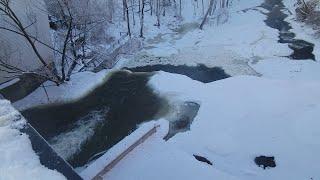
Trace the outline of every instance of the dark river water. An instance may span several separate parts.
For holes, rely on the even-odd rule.
[[[218,80],[224,79],[230,77],[228,74],[226,74],[224,70],[218,67],[214,67],[210,68],[205,66],[205,65],[200,64],[196,66],[188,66],[182,65],[176,66],[166,64],[168,65],[151,65],[139,67],[131,68],[125,68],[127,69],[134,72],[146,72],[163,71],[171,73],[173,73],[185,75],[191,78],[191,79],[199,81],[205,83],[209,83]]]
[[[268,17],[265,21],[266,25],[279,31],[279,38],[278,42],[281,43],[288,44],[289,48],[293,50],[293,52],[289,57],[289,58],[299,60],[310,59],[315,60],[315,56],[313,53],[314,48],[314,44],[311,43],[301,39],[296,39],[296,35],[292,32],[291,33],[292,26],[285,20],[288,16],[285,12],[289,12],[286,8],[282,1],[283,0],[265,0],[265,2],[259,7],[261,7],[269,11],[268,13],[263,13]]]
[[[77,148],[72,154],[65,157],[73,167],[80,167],[88,163],[95,155],[108,149],[117,143],[137,128],[139,124],[165,116],[169,111],[170,105],[166,99],[158,96],[153,91],[147,84],[150,78],[154,74],[152,71],[162,70],[175,73],[187,75],[194,79],[204,82],[210,82],[229,77],[221,68],[208,68],[204,66],[191,67],[183,66],[159,65],[152,67],[153,66],[131,69],[134,71],[141,71],[149,73],[131,73],[128,71],[120,71],[113,73],[109,79],[102,85],[96,88],[88,95],[74,102],[37,107],[25,110],[22,113],[32,126],[59,152],[59,149],[65,149],[62,154],[71,149]],[[198,104],[191,102],[186,102],[181,105],[182,109],[180,114],[173,118],[173,122],[170,125],[170,132],[166,138],[170,138],[176,133],[188,130],[200,107]],[[73,147],[68,148],[73,141],[79,141],[79,148]],[[57,146],[61,140],[63,146]]]
[[[145,121],[154,119],[158,115],[165,112],[168,105],[165,99],[156,96],[146,84],[151,74],[133,74],[121,71],[114,73],[106,83],[96,89],[85,97],[75,102],[45,106],[29,109],[22,113],[28,120],[48,141],[63,132],[73,129],[77,121],[85,117],[87,121],[93,121],[96,116],[103,117],[94,128],[94,133],[90,139],[84,142],[79,152],[67,160],[75,167],[81,166],[87,163],[88,159],[97,153],[109,148],[118,142],[136,128],[137,125]],[[91,116],[87,114],[97,114]]]

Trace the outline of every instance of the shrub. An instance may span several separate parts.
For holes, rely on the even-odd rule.
[[[297,5],[296,12],[298,20],[302,21],[308,24],[313,26],[314,29],[320,30],[320,0],[298,0]]]

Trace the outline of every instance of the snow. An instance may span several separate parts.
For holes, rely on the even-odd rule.
[[[224,24],[216,25],[211,21],[205,27],[203,31],[198,29],[202,11],[200,6],[193,3],[184,3],[182,10],[183,22],[170,17],[173,12],[168,9],[168,15],[161,18],[162,26],[156,29],[153,25],[156,21],[155,17],[145,16],[145,35],[144,48],[141,52],[136,53],[132,56],[120,56],[120,63],[116,65],[115,70],[124,67],[132,67],[159,64],[188,65],[204,64],[210,67],[222,67],[226,73],[232,76],[243,75],[251,75],[260,76],[262,72],[251,65],[252,61],[267,59],[274,59],[289,55],[293,52],[284,44],[277,43],[278,37],[278,31],[266,26],[264,22],[267,16],[255,10],[241,11],[249,8],[253,8],[261,4],[264,0],[256,0],[252,1],[234,1],[229,11],[228,21]],[[87,94],[92,89],[105,81],[108,73],[107,71],[96,73],[84,72],[73,74],[70,81],[58,87],[54,87],[49,81],[44,84],[49,96],[49,102],[43,88],[41,87],[24,99],[19,101],[14,104],[17,109],[22,110],[39,105],[51,103],[56,103],[75,100]],[[139,26],[133,27],[133,32],[138,32]],[[113,26],[107,30],[112,32]],[[257,9],[264,11],[261,7]]]
[[[317,163],[320,159],[315,155],[320,149],[320,143],[314,140],[320,138],[319,122],[320,116],[320,104],[318,100],[320,96],[320,82],[307,82],[287,80],[278,80],[249,76],[239,76],[207,84],[203,84],[180,75],[175,75],[161,72],[151,78],[150,84],[160,95],[180,100],[200,102],[201,106],[189,132],[178,134],[167,142],[167,146],[172,146],[190,155],[195,154],[203,155],[213,162],[214,166],[210,168],[238,177],[236,179],[315,179],[320,178]],[[254,164],[254,158],[261,155],[275,156],[277,168],[264,170]],[[179,162],[175,166],[183,168]]]
[[[18,130],[23,127],[26,121],[11,105],[8,101],[4,100],[0,100],[0,162],[0,179],[12,180],[17,179],[42,179],[55,180],[66,179],[63,175],[54,170],[50,170],[40,164],[39,158],[32,148],[31,143],[27,135]]]
[[[215,179],[232,180],[237,178],[211,168],[209,165],[204,165],[197,161],[193,157],[188,154],[165,143],[165,141],[158,138],[152,137],[148,141],[134,150],[125,160],[120,162],[113,170],[105,175],[104,179],[120,180],[127,179],[141,180],[148,179],[158,180],[169,179],[197,179],[206,180]],[[123,171],[125,168],[125,172]]]
[[[153,121],[140,125],[140,127],[131,134],[125,138],[106,152],[104,155],[93,162],[84,170],[80,174],[82,178],[87,179],[91,179],[101,171],[108,164],[114,160],[114,158],[118,156],[145,134],[150,130],[155,127],[158,126],[156,134],[152,135],[152,137],[157,139],[161,139],[167,134],[169,129],[169,125],[167,121],[163,120],[158,120],[160,121]]]
[[[46,88],[45,89],[41,86],[33,92],[26,97],[14,103],[14,106],[21,111],[32,107],[54,103],[67,102],[74,101],[90,93],[93,89],[102,84],[106,81],[111,73],[111,70],[104,70],[97,73],[89,72],[82,72],[73,74],[70,81],[60,85],[61,86],[57,86],[51,82],[46,82],[42,85]],[[47,91],[48,96],[46,95],[45,90]]]
[[[142,125],[134,132],[112,148],[107,153],[91,164],[88,168],[81,172],[81,176],[85,179],[90,179],[108,164],[113,159],[109,157],[116,157],[116,155],[122,152],[144,134],[156,125],[160,125],[157,132],[151,136],[144,142],[132,151],[110,171],[103,176],[103,179],[111,179],[115,180],[130,179],[152,179],[156,180],[171,179],[188,179],[197,175],[203,179],[219,179],[232,180],[237,178],[211,168],[208,165],[204,166],[186,153],[185,152],[171,146],[164,141],[163,138],[168,132],[168,122],[165,120],[160,120],[155,122],[153,121]],[[172,173],[173,169],[175,173]],[[177,168],[182,167],[184,168]]]
[[[195,21],[181,23],[181,28],[176,31],[163,32],[155,38],[155,36],[147,37],[145,44],[145,49],[136,55],[132,60],[127,62],[125,66],[130,67],[160,64],[186,65],[193,66],[200,63],[210,67],[220,67],[224,69],[226,73],[232,76],[241,75],[260,75],[248,63],[254,59],[262,59],[286,56],[291,54],[292,50],[288,48],[286,44],[281,44],[277,43],[278,37],[278,31],[266,26],[264,22],[266,16],[256,10],[242,11],[250,8],[254,8],[262,3],[264,0],[255,0],[253,1],[234,1],[229,11],[228,21],[223,24],[216,25],[213,22],[205,25],[204,30],[199,30],[199,20]],[[193,9],[189,9],[189,12],[193,12]],[[264,11],[261,7],[257,9]]]
[[[320,43],[319,39],[318,32],[311,27],[301,22],[297,21],[295,12],[294,14],[296,6],[295,7],[291,0],[283,0],[284,3],[290,12],[294,12],[291,14],[289,14],[289,15],[286,19],[291,25],[293,28],[291,31],[295,33],[298,39],[303,39],[314,44],[315,44],[314,52],[313,52],[316,58],[316,59],[320,59]]]
[[[292,50],[285,44],[278,43],[278,31],[266,26],[264,22],[266,16],[258,11],[267,12],[261,8],[244,12],[240,10],[257,7],[263,0],[253,1],[236,1],[230,12],[229,21],[222,25],[213,27],[207,25],[204,31],[189,28],[189,32],[179,37],[174,34],[167,34],[163,32],[161,36],[152,39],[143,51],[130,61],[126,61],[126,66],[143,66],[147,64],[155,64],[194,65],[198,63],[202,63],[208,66],[220,66],[228,73],[234,77],[206,84],[191,79],[182,75],[159,72],[150,79],[149,84],[159,95],[168,99],[172,102],[194,101],[200,104],[200,109],[188,132],[179,133],[167,141],[160,139],[150,139],[133,151],[103,178],[108,179],[241,179],[245,180],[292,179],[319,179],[320,175],[318,167],[320,144],[316,139],[320,139],[320,104],[318,100],[320,97],[319,62],[309,60],[297,61],[284,57],[291,54]],[[315,39],[311,30],[299,28],[298,23],[291,21],[294,16],[290,16],[286,19],[294,26],[292,32],[297,33],[297,37],[315,43],[315,54],[318,58],[319,41]],[[258,156],[275,156],[276,167],[264,169],[256,165],[254,159]],[[213,162],[213,166],[198,162],[193,158],[194,154],[200,155]],[[285,0],[286,5],[290,8],[293,2]]]
[[[218,26],[212,21],[204,27],[202,32],[194,22],[199,22],[199,12],[192,14],[194,6],[190,2],[183,10],[183,21],[179,30],[167,16],[162,21],[169,23],[158,28],[152,28],[155,19],[146,17],[144,49],[132,57],[123,57],[116,68],[141,66],[157,64],[194,65],[201,63],[211,67],[219,66],[234,77],[206,84],[191,79],[185,76],[160,72],[153,76],[149,83],[156,93],[170,100],[170,103],[192,101],[200,104],[200,109],[188,132],[180,133],[167,141],[162,140],[162,136],[154,135],[134,150],[110,171],[103,179],[224,179],[260,180],[279,179],[319,179],[320,175],[318,167],[320,144],[317,140],[320,136],[319,122],[320,116],[320,79],[319,62],[310,60],[296,61],[285,58],[293,52],[287,45],[278,43],[278,31],[266,26],[264,22],[266,16],[258,11],[267,12],[263,9],[242,11],[249,8],[254,8],[261,4],[263,0],[244,1],[234,1],[233,5],[229,10],[228,21]],[[109,71],[103,71],[98,73],[85,72],[74,74],[69,82],[58,87],[54,86],[47,82],[45,84],[51,104],[66,101],[72,101],[84,96],[97,86],[106,81]],[[81,172],[81,176],[85,179],[90,179],[115,157],[157,122],[165,125],[165,121],[145,123],[136,131],[108,151],[104,155]],[[75,141],[76,137],[89,138],[92,133],[90,127],[95,126],[98,121],[93,121],[86,124],[85,129],[77,126],[74,131],[61,135],[64,137],[53,143],[63,157],[67,157],[79,149],[83,141]],[[314,38],[312,30],[295,22],[292,14],[287,18],[298,38],[304,39],[315,44],[315,52],[316,58],[320,58],[319,49],[320,45],[318,40]],[[38,105],[49,103],[42,87],[38,88],[35,92],[24,99],[14,104],[21,110]],[[254,158],[261,155],[275,157],[276,167],[265,170],[255,165]],[[192,155],[201,155],[213,162],[213,167],[198,161]],[[285,4],[293,12],[292,0],[284,0]]]
[[[132,179],[136,180],[141,179],[234,179],[250,180],[261,179],[315,179],[320,178],[317,164],[320,159],[316,154],[320,149],[320,142],[314,140],[320,138],[319,122],[320,116],[320,104],[318,100],[320,96],[320,85],[319,81],[284,80],[278,80],[260,77],[248,76],[238,76],[206,84],[191,79],[185,76],[162,72],[158,72],[148,83],[159,95],[176,102],[185,101],[193,101],[202,105],[192,125],[190,131],[178,134],[167,141],[162,140],[163,136],[152,136],[146,141],[131,152],[102,178],[107,179]],[[90,179],[99,171],[118,154],[148,129],[139,128],[87,168],[80,173],[84,179]],[[274,156],[277,166],[266,170],[254,164],[254,158],[261,155],[268,156]],[[195,154],[202,156],[213,162],[213,166],[198,161],[192,156]],[[141,126],[152,127],[155,122],[151,122]]]
[[[316,81],[320,81],[320,64],[317,62],[311,60],[295,61],[291,60],[287,58],[271,58],[269,59],[265,59],[261,60],[256,63],[252,63],[250,64],[258,73],[263,74],[263,78],[264,77],[275,79],[286,79],[299,80]]]

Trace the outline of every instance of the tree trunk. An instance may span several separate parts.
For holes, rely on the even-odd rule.
[[[144,14],[145,0],[141,0],[142,2],[141,14],[140,25],[141,26],[140,29],[140,37],[143,37],[143,33],[144,19]]]
[[[207,20],[207,18],[209,14],[210,13],[211,13],[213,6],[215,0],[210,0],[209,8],[208,9],[206,13],[200,26],[201,31],[202,30],[204,25]]]
[[[123,3],[125,11],[127,24],[128,34],[128,35],[131,39],[131,31],[130,24],[129,11],[128,7],[127,0],[123,0]]]

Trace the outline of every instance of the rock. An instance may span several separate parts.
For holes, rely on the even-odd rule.
[[[258,166],[263,168],[264,169],[268,168],[272,168],[276,167],[275,158],[273,156],[269,157],[265,156],[258,156],[260,157],[256,157],[254,160],[255,164]]]
[[[173,121],[173,125],[176,130],[180,130],[189,129],[190,127],[190,125],[192,121],[188,116],[184,115],[182,115],[182,116],[178,121],[174,122]]]
[[[198,161],[208,163],[206,164],[213,165],[211,161],[210,161],[206,158],[202,156],[197,155],[193,155]]]

